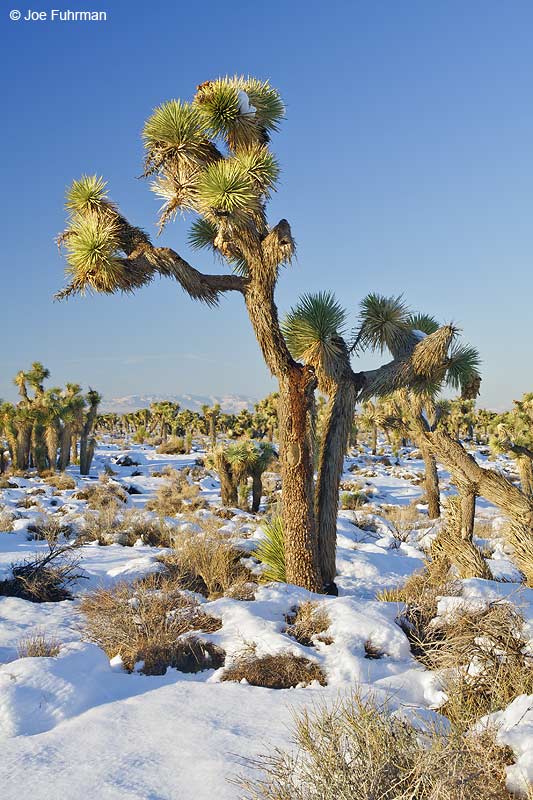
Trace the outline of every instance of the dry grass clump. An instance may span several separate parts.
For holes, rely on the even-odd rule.
[[[134,546],[140,539],[143,544],[156,547],[171,547],[173,532],[172,528],[161,519],[153,519],[141,511],[132,508],[120,513],[115,506],[107,506],[96,511],[87,511],[84,515],[84,525],[82,537],[82,541],[98,541],[100,545],[120,544],[124,546]]]
[[[169,480],[159,488],[154,499],[148,501],[146,505],[147,510],[151,510],[164,517],[170,517],[185,510],[193,510],[208,507],[204,499],[199,497],[199,486],[188,482],[186,476],[175,470],[165,473]]]
[[[439,622],[441,636],[439,640],[425,646],[425,661],[429,668],[443,670],[443,687],[449,698],[440,710],[449,717],[456,726],[466,728],[481,716],[504,708],[519,694],[533,694],[533,656],[528,649],[528,642],[523,635],[524,620],[518,609],[509,602],[499,601],[477,610],[459,610],[450,618]]]
[[[230,666],[226,668],[221,677],[222,681],[240,682],[244,680],[251,685],[274,689],[287,689],[302,685],[306,686],[316,680],[323,686],[327,685],[326,676],[318,664],[304,657],[287,652],[257,656],[255,646],[251,645],[244,648]]]
[[[187,452],[184,437],[172,436],[167,441],[160,444],[157,448],[156,452],[159,454],[176,455],[184,454]]]
[[[68,587],[83,576],[78,570],[79,562],[79,556],[72,545],[55,543],[48,541],[48,552],[38,555],[34,560],[26,560],[12,566],[12,577],[4,580],[0,581],[0,596],[16,597],[34,602],[55,602],[72,598]]]
[[[384,518],[389,522],[391,532],[394,537],[399,543],[406,542],[411,532],[419,526],[422,516],[415,505],[407,505],[403,506],[393,505],[388,506],[384,506],[381,513]],[[427,518],[424,519],[427,525]]]
[[[296,718],[293,733],[296,749],[283,750],[277,749],[253,762],[254,778],[235,781],[246,793],[248,800],[378,800],[512,800],[505,786],[505,767],[513,761],[510,749],[496,745],[494,732],[486,730],[477,735],[453,736],[435,726],[422,736],[414,727],[390,713],[387,707],[371,696],[363,700],[362,694],[355,694],[348,700],[340,701],[331,709],[321,705],[312,712],[303,711]]]
[[[68,539],[72,534],[72,526],[62,521],[62,514],[42,514],[32,522],[28,524],[27,529],[34,540],[45,540],[49,542],[56,542],[61,537]]]
[[[44,478],[44,482],[49,485],[60,491],[76,489],[76,482],[73,477],[63,472],[59,473],[54,473]]]
[[[213,632],[221,627],[221,621],[205,613],[196,600],[180,591],[172,581],[156,575],[133,584],[121,583],[110,589],[99,589],[84,597],[80,608],[85,617],[88,637],[102,648],[111,659],[119,654],[126,669],[132,671],[139,662],[144,662],[142,670],[146,675],[164,674],[169,666],[185,672],[196,672],[203,669],[216,668],[224,664],[224,652],[213,644],[201,641],[198,637],[184,636],[194,631]]]
[[[206,527],[200,534],[181,533],[175,545],[175,552],[161,557],[162,562],[166,567],[173,579],[184,589],[198,592],[211,599],[236,591],[238,587],[250,582],[251,573],[241,562],[241,554],[213,528]]]
[[[328,637],[320,637],[327,630],[331,623],[329,616],[323,604],[316,602],[304,601],[292,609],[290,613],[286,615],[285,619],[287,623],[286,633],[301,644],[308,647],[314,647],[317,640],[330,644],[333,641]]]
[[[442,528],[431,546],[431,554],[434,559],[441,559],[448,560],[456,569],[459,577],[463,579],[477,577],[485,579],[492,579],[492,574],[479,548],[469,539],[464,539],[457,533],[448,528]]]
[[[112,480],[106,475],[100,475],[98,482],[78,491],[73,495],[74,499],[86,500],[88,507],[94,510],[100,510],[109,507],[119,508],[121,504],[127,503],[128,498],[128,494],[124,488],[118,483]]]
[[[0,509],[0,532],[5,533],[14,531],[14,525],[13,525],[15,517],[13,513],[2,506]]]
[[[405,609],[401,611],[398,617],[398,622],[409,638],[413,655],[425,664],[426,651],[442,638],[443,634],[441,630],[435,628],[432,623],[437,614],[439,599],[443,596],[456,596],[460,594],[460,583],[450,575],[450,564],[444,559],[426,561],[424,569],[411,575],[401,587],[383,590],[376,596],[379,601],[405,603]]]
[[[37,631],[20,639],[17,648],[18,658],[35,657],[55,657],[59,654],[61,647],[59,641],[47,636],[45,632]]]
[[[37,499],[33,496],[29,494],[25,497],[17,501],[16,506],[18,508],[30,509],[33,508],[38,508],[42,509],[42,507]]]

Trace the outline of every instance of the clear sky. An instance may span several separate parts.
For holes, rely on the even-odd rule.
[[[63,200],[66,186],[83,172],[102,174],[109,182],[111,195],[131,221],[154,234],[158,200],[141,179],[142,125],[157,103],[176,97],[190,99],[198,83],[222,74],[243,72],[270,79],[287,101],[287,118],[272,143],[282,166],[281,186],[271,205],[271,222],[287,216],[298,244],[298,263],[282,274],[277,297],[282,313],[304,292],[329,288],[354,312],[365,293],[403,294],[413,307],[457,323],[482,352],[484,378],[481,403],[500,408],[533,386],[531,319],[533,291],[533,65],[531,0],[417,0],[214,2],[98,0],[55,2],[4,0],[2,7],[2,188],[0,397],[14,399],[13,374],[38,359],[50,368],[55,385],[70,380],[94,386],[108,397],[136,393],[242,393],[259,397],[275,388],[263,364],[240,300],[228,296],[214,312],[192,301],[171,281],[157,281],[132,297],[91,297],[53,304],[51,295],[63,285],[63,264],[53,240],[64,223]],[[61,9],[106,10],[107,23],[10,21],[10,8],[49,10],[56,5]],[[187,251],[187,223],[178,219],[160,239],[204,271],[214,270],[210,256]]]

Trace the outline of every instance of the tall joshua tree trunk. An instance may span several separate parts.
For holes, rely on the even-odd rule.
[[[58,467],[60,471],[65,471],[70,462],[70,454],[72,433],[70,423],[65,422],[61,432],[60,438],[59,451]]]
[[[431,519],[436,519],[440,517],[440,491],[437,465],[435,457],[429,448],[421,441],[420,446],[425,469],[424,487],[428,505],[428,517]]]
[[[326,413],[324,433],[320,455],[315,496],[315,510],[317,518],[319,534],[319,552],[323,583],[327,590],[333,590],[336,571],[336,538],[339,490],[345,455],[352,426],[353,414],[357,391],[352,379],[341,382],[331,394]]]
[[[277,309],[274,301],[275,271],[270,269],[270,280],[265,280],[265,271],[256,265],[256,280],[252,280],[246,289],[245,300],[251,322],[266,363],[279,382],[279,448],[282,483],[282,515],[284,534],[287,581],[314,591],[322,591],[322,582],[318,552],[317,527],[314,508],[314,472],[311,427],[312,412],[317,381],[314,371],[311,367],[295,362],[290,354],[280,329]],[[268,236],[279,238],[290,238],[290,227],[283,219]]]
[[[224,506],[235,507],[238,502],[238,487],[237,482],[234,478],[232,467],[226,458],[222,448],[220,448],[214,451],[214,463],[219,476],[221,487],[221,499]]]

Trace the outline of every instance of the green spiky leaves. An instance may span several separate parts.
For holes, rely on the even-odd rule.
[[[265,143],[268,139],[268,132],[277,129],[279,122],[284,115],[284,107],[278,92],[271,87],[268,82],[262,82],[256,79],[234,76],[205,82],[199,86],[194,102],[195,106],[200,110],[205,125],[214,137],[221,137],[233,152],[238,148],[256,143]]]
[[[481,380],[480,370],[481,360],[478,350],[473,346],[466,344],[455,344],[451,350],[447,368],[447,384],[456,390],[460,390],[464,399],[475,399],[478,393]]]
[[[316,294],[308,294],[303,296],[296,307],[289,312],[282,325],[283,333],[292,354],[295,358],[301,358],[309,349],[317,345],[330,346],[332,337],[342,335],[347,313],[336,300],[335,296],[329,292],[321,292]]]
[[[161,157],[173,155],[182,159],[196,163],[203,163],[213,157],[213,147],[207,137],[202,117],[197,108],[188,103],[183,103],[179,100],[171,100],[156,108],[145,124],[143,131],[143,139],[148,152],[148,157]]]
[[[370,294],[361,301],[360,310],[360,320],[354,346],[382,351],[388,349],[395,358],[404,354],[413,340],[413,335],[409,317],[409,310],[403,301],[402,297],[387,297],[376,294]]]
[[[277,161],[267,147],[257,144],[252,144],[250,146],[240,149],[235,156],[236,161],[248,175],[259,192],[266,195],[274,188],[279,175],[279,166]]]
[[[322,384],[324,378],[334,377],[343,369],[348,360],[347,350],[342,335],[347,314],[330,292],[321,292],[317,294],[303,296],[296,307],[291,310],[282,324],[282,331],[292,355],[317,368],[321,389],[325,388]]]
[[[193,222],[189,231],[188,238],[189,245],[195,249],[208,249],[215,250],[215,241],[217,234],[217,226],[208,220],[203,218],[198,218]]]
[[[260,198],[256,187],[250,175],[237,159],[227,159],[212,164],[203,171],[198,183],[199,202],[204,213],[220,216],[247,216],[260,208]]]
[[[74,180],[72,184],[67,191],[66,196],[66,208],[73,214],[81,214],[88,211],[95,211],[103,205],[109,205],[106,189],[107,184],[102,177],[84,175],[78,180]]]
[[[66,242],[68,266],[66,272],[71,278],[73,287],[82,293],[87,289],[110,294],[120,288],[122,267],[118,259],[120,247],[119,234],[117,223],[111,216],[106,217],[92,213],[74,218]]]

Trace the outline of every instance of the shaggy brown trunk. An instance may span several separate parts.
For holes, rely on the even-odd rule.
[[[329,588],[334,582],[336,571],[336,544],[339,489],[342,476],[345,455],[352,426],[353,412],[356,395],[356,390],[352,381],[342,381],[337,386],[335,391],[330,397],[327,408],[319,462],[317,483],[315,493],[315,511],[318,527],[318,544],[320,564],[324,586]]]
[[[533,464],[531,460],[528,456],[520,456],[516,458],[518,471],[519,472],[521,488],[524,493],[529,497],[533,498]]]
[[[50,470],[55,470],[57,466],[57,462],[59,442],[59,432],[55,422],[47,427],[45,437],[48,462]]]
[[[72,432],[71,437],[71,447],[70,462],[74,464],[78,464],[78,455],[77,436],[77,432]]]
[[[215,452],[215,467],[219,475],[221,492],[221,498],[223,506],[235,507],[238,503],[238,486],[233,474],[231,466],[226,459],[222,452]]]
[[[32,430],[31,441],[31,449],[33,464],[36,469],[40,473],[46,470],[48,465],[47,456],[47,449],[45,441],[45,427],[40,423],[34,423]]]
[[[314,488],[313,459],[310,431],[310,414],[316,382],[312,371],[294,363],[288,375],[280,379],[279,418],[280,456],[282,483],[282,515],[284,530],[287,581],[316,592],[323,590],[319,564],[317,532],[313,503]]]
[[[317,530],[314,509],[314,477],[311,429],[311,413],[314,403],[314,391],[317,384],[313,369],[297,364],[291,357],[280,329],[277,310],[274,300],[275,273],[265,275],[262,265],[254,265],[259,267],[258,276],[246,289],[245,298],[247,308],[254,331],[266,363],[279,382],[279,448],[282,483],[282,515],[284,534],[287,582],[295,584],[316,592],[321,591],[322,583],[319,564]]]
[[[216,424],[216,420],[213,414],[211,414],[209,420],[209,435],[211,444],[211,448],[214,450],[216,446],[217,438]]]
[[[472,541],[473,537],[475,520],[476,496],[475,486],[470,485],[459,487],[461,507],[461,527],[460,534],[462,539]]]
[[[70,462],[71,430],[70,424],[65,423],[60,436],[59,454],[58,467],[60,471],[64,471],[66,469]]]
[[[251,510],[253,513],[257,513],[259,509],[263,490],[262,483],[262,473],[255,469],[252,473],[252,503]]]
[[[376,455],[377,453],[377,427],[374,423],[372,426],[371,437],[372,455]]]
[[[435,520],[441,516],[440,503],[440,491],[437,465],[435,457],[429,448],[422,443],[420,447],[425,467],[424,487],[426,495],[428,507],[428,517]]]
[[[18,470],[29,468],[30,460],[32,429],[32,425],[23,425],[17,432],[14,468]]]

